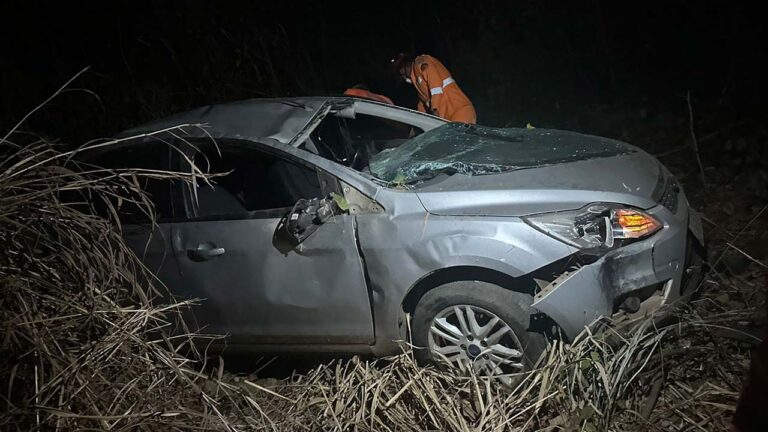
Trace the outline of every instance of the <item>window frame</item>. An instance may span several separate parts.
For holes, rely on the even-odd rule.
[[[174,147],[173,143],[166,140],[155,138],[145,138],[141,140],[130,140],[102,148],[85,154],[79,159],[81,164],[85,164],[87,170],[116,169],[120,170],[143,169],[157,169],[155,168],[144,168],[133,166],[128,166],[120,168],[111,168],[105,167],[96,160],[115,154],[119,154],[128,148],[133,147],[156,145],[166,146],[168,151],[164,170],[174,172],[180,157],[179,153]],[[122,226],[148,226],[156,224],[175,222],[181,220],[180,213],[182,209],[183,201],[178,189],[180,181],[172,179],[165,179],[160,181],[169,183],[170,216],[163,216],[158,211],[157,218],[153,220],[148,218],[132,220],[119,220]],[[157,211],[159,206],[150,196],[150,200]]]
[[[342,189],[338,179],[320,168],[305,160],[265,144],[254,141],[232,138],[215,138],[215,144],[209,139],[190,138],[184,140],[188,143],[182,147],[184,155],[188,158],[193,159],[196,152],[205,151],[204,147],[216,146],[220,149],[234,147],[263,154],[277,158],[289,163],[305,167],[315,172],[318,177],[322,195],[326,196],[332,192],[341,193]],[[222,215],[202,216],[197,215],[192,196],[191,189],[196,183],[186,185],[181,188],[182,218],[182,222],[196,222],[234,220],[269,219],[279,219],[291,210],[293,206],[254,210]],[[190,166],[184,158],[178,158],[178,169],[182,172],[189,172]]]
[[[364,140],[354,140],[355,132],[361,131],[361,124],[367,121],[377,123],[379,127],[388,127],[395,131],[394,122],[409,129],[407,137],[403,131],[396,131],[404,135],[391,138],[377,138],[375,133],[364,133],[360,135],[374,141],[386,141],[399,140],[406,141],[424,133],[428,130],[421,125],[364,112],[357,113],[353,116],[345,115],[343,111],[333,111],[328,113],[315,125],[299,148],[331,161],[358,171],[358,169],[352,167],[350,158],[354,158],[358,150],[350,145],[354,143],[365,145]],[[344,145],[343,149],[338,148],[332,149],[330,143],[324,142],[327,135],[325,129],[330,127],[337,135],[335,139]],[[311,143],[316,151],[307,150],[307,143]],[[341,159],[336,153],[340,151],[344,153]]]

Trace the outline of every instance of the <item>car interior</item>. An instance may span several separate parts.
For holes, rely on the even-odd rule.
[[[225,145],[220,148],[221,156],[214,150],[195,154],[195,163],[202,167],[209,166],[210,173],[229,173],[211,179],[212,186],[201,182],[197,189],[196,217],[222,216],[241,214],[256,211],[291,208],[300,198],[311,199],[322,195],[321,189],[316,171],[307,167],[300,165],[252,148]]]
[[[310,135],[308,142],[304,144],[305,149],[326,158],[357,170],[366,172],[371,157],[386,149],[397,147],[406,141],[422,133],[423,130],[408,124],[365,114],[357,114],[354,119],[332,114],[326,117]]]
[[[154,170],[167,171],[170,167],[169,163],[173,149],[164,142],[154,141],[146,143],[111,147],[104,150],[86,154],[80,161],[86,164],[83,168],[94,169],[101,168],[119,170]],[[136,176],[135,180],[147,196],[154,204],[155,217],[160,220],[174,217],[174,210],[172,189],[171,185],[178,182],[142,176]],[[113,205],[119,209],[119,218],[124,223],[144,223],[150,220],[143,207],[129,200],[114,200]],[[105,216],[109,215],[110,211],[105,202],[96,199],[92,204],[98,213]],[[136,195],[135,200],[141,200]]]
[[[199,181],[196,191],[196,198],[192,198],[194,218],[241,216],[254,212],[291,208],[301,197],[307,199],[323,197],[316,170],[286,160],[249,146],[241,146],[234,142],[219,141],[219,149],[201,146],[201,151],[195,154],[194,163],[209,173],[227,174],[213,177],[210,185]],[[354,119],[331,114],[326,117],[312,133],[303,148],[328,159],[360,171],[367,172],[370,158],[383,150],[397,147],[406,141],[422,133],[421,129],[408,124],[365,114],[357,114]],[[151,143],[146,145],[132,146],[119,152],[109,152],[109,156],[114,155],[116,159],[105,158],[98,164],[110,168],[125,165],[126,159],[135,165],[153,169],[168,169],[156,164],[166,162],[172,152],[167,145],[160,143]],[[172,217],[171,194],[169,183],[158,180],[142,180],[146,183],[145,188],[153,200],[163,203],[158,209],[161,217]],[[123,209],[128,222],[134,211]],[[143,219],[144,215],[136,214],[136,219]],[[147,161],[156,161],[147,167]]]

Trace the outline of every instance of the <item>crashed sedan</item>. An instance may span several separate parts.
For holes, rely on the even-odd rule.
[[[148,180],[145,188],[159,211],[155,225],[125,210],[125,239],[176,296],[205,299],[195,310],[196,323],[208,333],[226,334],[227,349],[279,353],[303,351],[388,355],[400,352],[403,341],[411,340],[421,360],[447,363],[484,374],[504,377],[527,368],[545,348],[548,338],[572,339],[596,318],[648,313],[689,296],[699,281],[703,237],[700,221],[672,174],[655,158],[636,147],[611,139],[551,129],[502,129],[454,123],[404,108],[353,98],[331,97],[295,99],[260,99],[200,108],[124,132],[123,137],[135,137],[98,155],[97,162],[109,168],[128,167],[190,171],[194,165],[224,175],[190,185]],[[147,134],[180,125],[188,125],[166,133]]]

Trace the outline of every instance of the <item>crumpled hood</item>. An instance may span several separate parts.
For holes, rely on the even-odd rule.
[[[443,174],[419,185],[415,191],[426,209],[432,214],[459,215],[520,216],[538,213],[576,209],[593,202],[614,202],[642,208],[649,208],[655,206],[664,188],[667,174],[660,163],[652,156],[634,146],[609,139],[613,143],[619,143],[622,150],[614,155],[604,155],[587,158],[574,157],[574,161],[558,160],[540,167],[525,167],[481,175]],[[543,146],[551,146],[553,137],[559,138],[558,142],[572,138],[577,139],[581,146],[600,145],[608,139],[563,131],[550,131],[539,142]]]

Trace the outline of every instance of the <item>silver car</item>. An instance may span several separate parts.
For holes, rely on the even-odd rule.
[[[189,160],[211,172],[229,174],[191,186],[151,180],[145,186],[159,210],[155,232],[140,213],[124,209],[126,240],[177,296],[206,299],[195,310],[196,323],[208,333],[226,334],[227,349],[274,352],[328,352],[388,355],[400,352],[402,340],[412,340],[422,361],[444,361],[488,375],[506,375],[528,367],[546,346],[547,338],[571,339],[599,317],[633,317],[686,297],[699,280],[703,238],[701,224],[674,177],[658,160],[636,147],[611,139],[550,129],[500,129],[454,123],[400,107],[346,97],[260,99],[203,107],[122,133],[122,137],[139,136],[98,156],[98,163],[108,167],[190,170]],[[181,130],[146,136],[150,132],[186,124]]]

